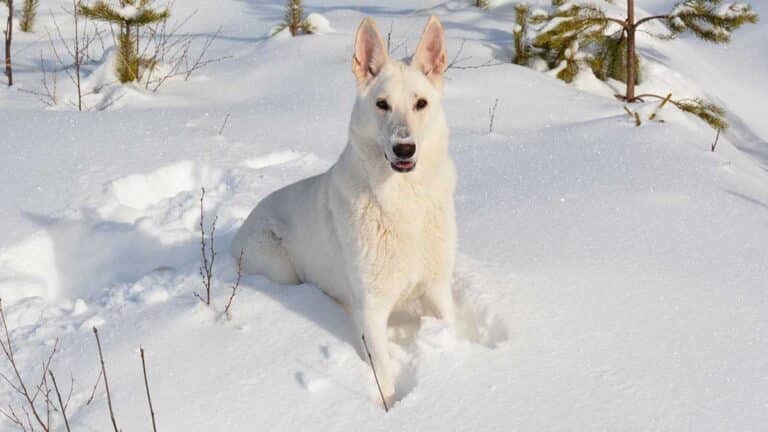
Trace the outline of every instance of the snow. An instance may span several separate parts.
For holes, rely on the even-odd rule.
[[[515,4],[496,2],[491,10],[479,10],[462,1],[305,2],[305,12],[325,16],[335,31],[299,37],[268,38],[268,31],[282,19],[283,2],[187,0],[174,5],[174,18],[200,9],[184,30],[206,36],[222,25],[222,36],[211,46],[211,57],[233,56],[201,70],[188,81],[174,79],[156,94],[131,85],[88,96],[89,107],[120,100],[103,111],[74,112],[69,105],[47,110],[32,94],[0,88],[0,182],[4,196],[0,204],[0,290],[22,372],[32,382],[57,337],[60,349],[51,367],[68,391],[70,371],[76,381],[68,412],[73,430],[111,430],[102,386],[91,404],[86,404],[99,372],[92,326],[99,326],[118,424],[124,431],[150,428],[137,347],[145,347],[153,401],[160,430],[675,430],[759,430],[768,420],[768,171],[768,135],[760,103],[768,93],[761,74],[766,63],[752,49],[768,39],[766,26],[749,26],[734,33],[732,46],[714,47],[688,37],[666,43],[638,33],[645,81],[637,91],[708,98],[726,106],[732,127],[710,153],[714,133],[706,124],[669,106],[658,112],[663,123],[646,120],[659,102],[631,105],[644,121],[639,128],[612,96],[622,85],[579,73],[573,86],[531,69],[507,64]],[[447,71],[444,99],[459,178],[456,200],[460,243],[454,288],[462,314],[456,330],[435,319],[400,315],[391,321],[391,352],[398,368],[398,402],[387,415],[381,410],[371,370],[354,348],[358,337],[343,309],[311,285],[279,286],[259,276],[243,277],[229,321],[222,312],[235,279],[235,262],[224,253],[233,233],[255,204],[276,188],[328,169],[344,146],[356,85],[349,69],[354,30],[363,16],[374,16],[385,38],[392,22],[392,43],[403,56],[413,49],[428,15],[435,13],[445,22],[449,59],[465,38],[462,66],[504,61],[504,65]],[[18,88],[40,89],[39,54],[53,64],[43,28],[53,25],[49,14],[40,14],[38,34],[15,34]],[[217,216],[213,309],[198,302],[200,187],[206,188],[206,229]],[[85,68],[90,89],[110,80],[110,50]],[[67,34],[71,22],[53,0],[43,0]],[[673,1],[654,0],[638,16],[668,11]],[[15,396],[5,383],[0,388],[0,408]],[[499,99],[492,133],[488,132],[488,109]],[[62,100],[72,94],[66,76],[59,74]],[[14,428],[1,418],[0,431]]]
[[[129,20],[133,19],[137,17],[141,11],[135,6],[130,4],[127,4],[123,6],[116,9],[117,14],[125,20]]]
[[[320,35],[330,33],[334,31],[328,19],[322,15],[317,13],[309,13],[305,19],[306,21],[312,29],[313,33]]]

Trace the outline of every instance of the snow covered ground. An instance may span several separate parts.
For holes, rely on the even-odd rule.
[[[235,0],[177,2],[173,14],[180,18],[199,8],[184,30],[201,38],[223,29],[209,56],[231,56],[184,80],[171,81],[157,95],[134,89],[112,89],[120,99],[106,111],[76,112],[69,108],[46,109],[36,98],[17,89],[39,89],[39,55],[53,62],[44,28],[52,24],[49,8],[65,30],[71,24],[56,0],[43,0],[37,32],[16,35],[16,88],[0,88],[0,227],[0,291],[23,375],[33,381],[57,337],[60,345],[51,367],[68,391],[70,372],[75,386],[68,412],[73,430],[111,430],[102,387],[91,404],[86,404],[98,374],[98,357],[91,327],[99,326],[118,424],[125,431],[150,429],[137,347],[144,345],[160,431],[326,430],[633,430],[748,431],[768,425],[768,134],[761,103],[768,98],[768,61],[756,51],[768,41],[765,23],[737,31],[732,45],[718,48],[688,38],[664,43],[640,35],[640,47],[654,80],[647,88],[715,99],[727,107],[733,127],[710,153],[714,132],[701,122],[667,107],[663,123],[647,122],[638,129],[605,87],[589,82],[579,89],[532,70],[508,64],[448,71],[445,101],[459,177],[457,197],[460,255],[454,288],[462,310],[461,327],[454,330],[431,318],[396,317],[391,323],[392,353],[398,364],[399,401],[387,415],[379,408],[372,372],[353,347],[358,337],[343,310],[311,285],[278,286],[260,277],[244,277],[229,321],[221,313],[235,278],[235,264],[224,252],[237,226],[259,200],[276,188],[328,168],[343,147],[355,89],[350,63],[354,30],[363,16],[372,15],[402,57],[413,49],[428,14],[437,14],[446,25],[451,58],[465,38],[460,67],[506,59],[514,20],[511,2],[499,2],[489,11],[475,9],[466,1],[306,1],[305,12],[319,14],[331,23],[325,35],[266,38],[282,17],[283,1]],[[199,189],[207,188],[206,221],[218,216],[213,310],[205,307],[191,294],[199,289]],[[666,11],[670,0],[639,0],[643,14]],[[4,382],[0,387],[0,408],[17,398]],[[488,132],[488,109],[499,100],[492,134]],[[761,16],[768,17],[766,4],[752,2]],[[0,430],[14,430],[11,423],[0,418]]]

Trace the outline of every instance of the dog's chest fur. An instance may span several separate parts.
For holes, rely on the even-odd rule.
[[[360,234],[357,244],[359,255],[358,265],[364,285],[371,287],[379,294],[399,302],[421,295],[421,290],[424,286],[435,282],[451,264],[454,232],[453,219],[453,203],[451,194],[437,194],[433,191],[395,177],[392,181],[375,191],[360,194],[353,204],[355,216],[354,221]]]

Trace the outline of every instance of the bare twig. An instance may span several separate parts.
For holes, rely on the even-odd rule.
[[[200,243],[201,245],[201,251],[202,265],[199,270],[205,292],[205,298],[196,292],[192,293],[209,307],[211,303],[211,282],[213,275],[213,269],[215,257],[214,242],[217,217],[214,218],[209,235],[209,242],[207,245],[206,240],[204,222],[204,208],[205,188],[201,188],[200,209],[200,224],[199,224],[201,235]],[[210,252],[210,258],[208,255]]]
[[[157,432],[155,414],[152,403],[148,382],[145,359],[145,353],[143,347],[140,347],[140,355],[142,364],[142,368],[144,381],[147,397],[152,423],[153,431]]]
[[[73,394],[75,380],[71,370],[70,371],[70,388],[67,397],[64,402],[64,408],[68,408],[71,398]]]
[[[374,375],[375,380],[378,390],[380,396],[386,413],[388,411],[388,406],[383,394],[376,371],[374,365],[370,351],[368,348],[364,333],[361,335],[364,347],[368,356],[369,362]]]
[[[711,146],[711,152],[714,152],[718,143],[721,132],[722,129],[717,129],[717,132],[716,137],[714,141]]]
[[[244,249],[241,249],[237,263],[237,275],[235,283],[232,287],[232,291],[230,296],[226,304],[225,309],[225,313],[229,320],[231,317],[231,307],[238,288],[240,283],[242,272],[242,262],[244,254]]]
[[[50,364],[57,350],[58,346],[58,339],[56,339],[54,345],[54,346],[47,359],[43,364],[41,380],[40,381],[36,388],[35,394],[31,397],[34,402],[40,393],[46,383],[46,374],[50,367]]]
[[[230,113],[227,113],[224,118],[222,125],[218,133],[219,136],[221,136],[227,124],[228,120],[230,116]]]
[[[65,37],[52,11],[50,13],[58,39],[63,46],[72,63],[65,62],[57,49],[52,34],[46,30],[50,47],[57,61],[70,79],[76,91],[77,98],[76,102],[67,101],[68,103],[76,107],[80,112],[87,108],[83,101],[83,97],[93,92],[89,92],[85,93],[82,88],[81,69],[84,58],[88,58],[88,53],[91,45],[97,37],[101,38],[101,33],[96,27],[93,36],[88,31],[88,21],[80,15],[77,0],[72,0],[72,10],[71,12],[63,8],[65,12],[72,15],[74,24],[74,31],[73,46],[71,46]],[[43,67],[43,73],[44,87],[47,93],[51,93],[48,87],[46,74]],[[81,32],[80,22],[82,17],[84,19]]]
[[[462,39],[460,45],[451,61],[447,64],[446,70],[450,69],[454,67],[460,62],[468,59],[471,57],[462,58],[460,59],[459,57],[463,51],[465,43],[466,43],[466,39]]]
[[[15,424],[24,431],[28,430],[26,426],[21,419],[19,419],[12,406],[8,405],[8,411],[0,408],[0,414],[1,414]]]
[[[493,60],[489,60],[484,63],[476,65],[472,65],[462,66],[455,64],[450,69],[464,70],[469,69],[479,69],[489,67],[499,66],[508,64],[509,63],[495,61]]]
[[[67,432],[72,432],[71,431],[66,413],[66,405],[63,401],[56,381],[53,373],[50,369],[48,372],[54,387],[57,397],[62,416],[64,420],[65,425]]]
[[[87,401],[86,400],[86,405],[90,405],[92,402],[95,396],[96,391],[101,379],[103,374],[103,370],[99,370],[99,375],[98,373],[97,379],[92,389],[92,391]]]
[[[492,108],[489,108],[489,133],[492,133],[494,124],[496,111],[499,100],[497,97]]]
[[[41,51],[40,56],[41,71],[42,73],[41,83],[43,87],[44,92],[20,88],[18,91],[37,96],[39,100],[47,106],[54,106],[58,104],[57,87],[57,75],[56,71],[52,71],[52,89],[49,85],[49,80],[42,53]]]
[[[50,392],[51,392],[48,386],[47,379],[44,375],[43,381],[43,385],[45,392],[44,391],[45,399],[46,421],[46,429],[50,431],[51,427],[51,409]]]
[[[47,423],[41,416],[35,403],[36,396],[45,380],[42,380],[34,397],[30,395],[30,393],[22,377],[17,364],[13,347],[1,298],[0,299],[0,318],[2,322],[4,340],[0,337],[0,346],[7,361],[8,361],[15,376],[16,382],[12,382],[9,378],[4,375],[0,375],[11,387],[15,391],[25,400],[26,404],[22,406],[22,410],[25,414],[30,431],[34,430],[32,423],[32,416],[42,430],[46,432],[50,430]],[[48,359],[44,364],[43,376],[44,378],[50,364],[50,360],[54,355],[57,349],[58,343],[58,338]],[[3,414],[10,419],[15,419],[23,424],[23,422],[9,404],[10,415],[4,412]]]
[[[110,417],[115,432],[119,432],[114,413],[112,405],[111,396],[109,388],[104,359],[100,341],[97,328],[94,325],[93,332],[95,336],[97,344],[101,367],[107,399]]]
[[[185,76],[185,81],[187,81],[190,77],[193,72],[203,67],[210,63],[203,60],[206,55],[208,50],[213,42],[217,39],[222,30],[222,26],[219,26],[215,33],[211,36],[206,39],[200,52],[197,58],[192,65],[188,70]]]

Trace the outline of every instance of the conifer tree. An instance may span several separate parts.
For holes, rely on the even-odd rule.
[[[5,3],[8,14],[6,25],[4,32],[5,63],[5,72],[8,84],[9,87],[13,85],[13,76],[11,52],[12,43],[13,25],[14,4],[12,0],[0,0],[0,3]]]
[[[21,31],[26,32],[32,32],[34,23],[37,13],[37,9],[39,5],[39,0],[24,0],[22,7],[22,14],[21,19],[19,25]]]
[[[118,0],[117,5],[109,5],[105,0],[98,0],[91,6],[79,4],[79,11],[82,16],[95,20],[120,25],[120,30],[118,35],[117,60],[116,71],[119,79],[122,83],[137,81],[141,78],[140,68],[146,61],[140,57],[138,50],[140,27],[165,20],[171,15],[167,9],[159,10],[154,10],[150,8],[152,0]]]
[[[672,38],[687,31],[704,40],[715,43],[729,43],[732,32],[747,23],[757,23],[758,16],[748,4],[727,2],[720,0],[683,0],[678,2],[668,14],[651,16],[635,19],[635,0],[627,0],[627,11],[625,17],[608,17],[599,6],[561,0],[553,0],[553,12],[539,11],[528,18],[532,24],[544,24],[532,42],[532,46],[539,51],[552,68],[566,61],[565,54],[576,43],[589,54],[588,64],[599,78],[611,77],[627,83],[623,98],[629,102],[636,102],[635,87],[638,81],[638,57],[636,51],[636,31],[647,23],[656,20],[663,22],[670,33],[663,38]],[[610,24],[618,25],[619,31],[606,34]]]
[[[284,21],[276,27],[274,29],[272,33],[276,34],[288,27],[291,36],[296,36],[300,34],[312,34],[314,31],[312,25],[305,19],[302,0],[288,0],[286,6],[284,17]]]
[[[512,62],[519,65],[525,65],[528,63],[530,54],[530,46],[526,39],[528,27],[528,20],[530,9],[528,5],[524,3],[515,5],[516,21],[516,25],[513,31],[514,42],[515,46],[515,55]]]

